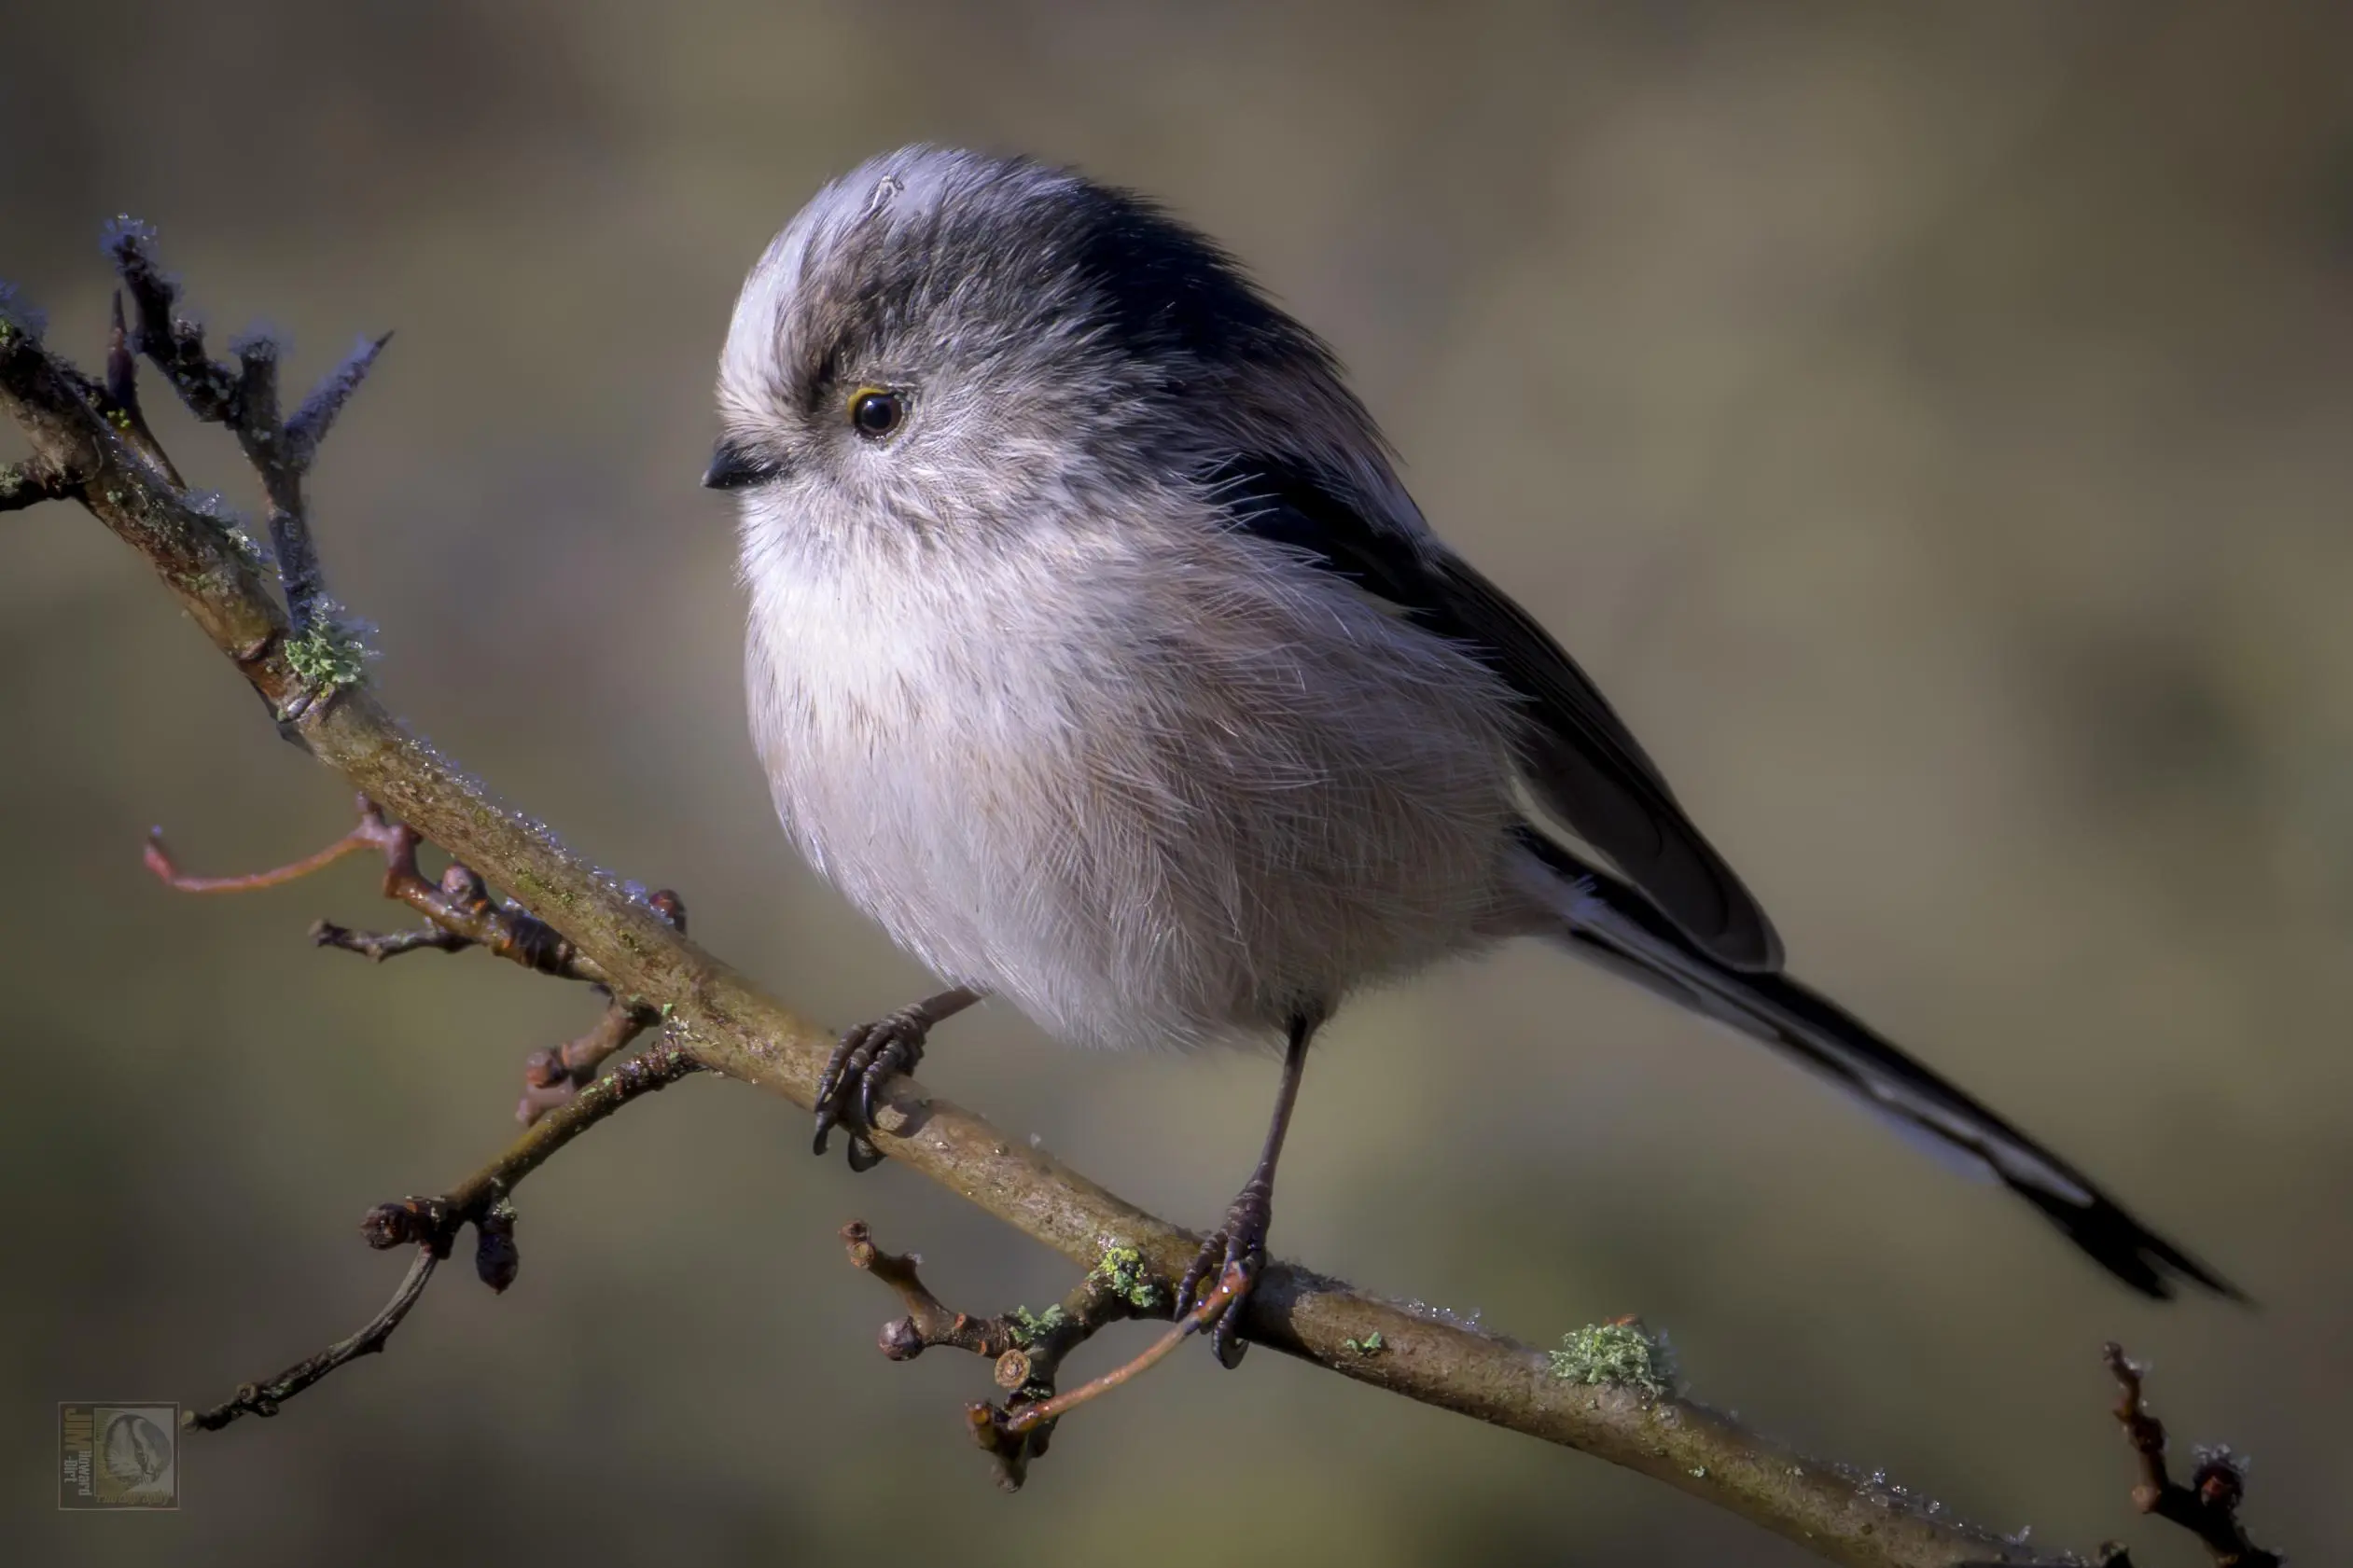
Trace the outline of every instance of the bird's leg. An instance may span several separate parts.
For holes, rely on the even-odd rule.
[[[844,1032],[831,1055],[817,1087],[814,1150],[821,1157],[826,1151],[830,1129],[840,1124],[853,1129],[847,1161],[855,1172],[870,1169],[884,1158],[868,1134],[873,1126],[874,1095],[893,1075],[912,1075],[920,1062],[929,1028],[981,1001],[984,992],[958,986]]]
[[[1231,1269],[1240,1268],[1245,1283],[1211,1325],[1212,1349],[1222,1366],[1236,1367],[1247,1347],[1238,1335],[1242,1314],[1265,1261],[1265,1241],[1271,1221],[1271,1199],[1274,1174],[1303,1074],[1308,1045],[1321,1016],[1301,1013],[1290,1020],[1280,1087],[1261,1154],[1253,1174],[1230,1205],[1223,1227],[1207,1237],[1178,1287],[1176,1308],[1179,1320],[1191,1311],[1197,1299]]]

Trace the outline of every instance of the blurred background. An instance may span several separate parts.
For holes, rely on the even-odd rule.
[[[2148,1355],[2175,1436],[2250,1450],[2258,1537],[2316,1563],[2353,1554],[2347,1013],[2353,1013],[2353,10],[2322,5],[1185,5],[47,4],[11,6],[0,93],[0,265],[90,364],[104,336],[106,217],[145,216],[216,329],[283,328],[305,382],[365,330],[399,333],[316,474],[316,515],[337,592],[381,629],[380,684],[421,728],[606,866],[685,892],[701,938],[814,1017],[854,1022],[927,990],[926,979],[809,877],[777,833],[743,731],[730,508],[703,491],[713,360],[744,268],[822,179],[912,138],[1028,151],[1155,192],[1230,243],[1348,359],[1434,522],[1566,636],[1777,918],[1796,968],[2052,1143],[2263,1301],[2151,1308],[2094,1271],[2015,1200],[1956,1180],[1768,1055],[1534,949],[1362,1001],[1330,1033],[1292,1136],[1275,1248],[1375,1290],[1437,1301],[1532,1342],[1625,1311],[1668,1329],[1701,1395],[1988,1524],[2078,1547],[2127,1533],[2152,1564],[2202,1560],[2132,1519],[2099,1341]],[[893,1299],[844,1264],[835,1229],[858,1215],[970,1311],[1051,1299],[1071,1270],[919,1177],[811,1159],[804,1114],[733,1084],[693,1082],[604,1128],[523,1190],[521,1283],[495,1299],[456,1270],[379,1357],[186,1453],[183,1511],[138,1519],[48,1512],[58,1399],[218,1399],[364,1322],[400,1271],[355,1235],[372,1202],[449,1185],[508,1139],[522,1055],[587,1026],[592,998],[475,954],[375,966],[306,945],[310,920],[395,923],[358,862],[286,891],[216,902],[167,895],[138,866],[150,822],[202,872],[280,863],[344,830],[345,790],[285,744],[138,562],[76,509],[0,518],[0,963],[10,1015],[0,1176],[11,1258],[0,1276],[0,1551],[21,1563],[474,1560],[1176,1563],[1230,1548],[1301,1561],[1792,1565],[1812,1559],[1655,1483],[1261,1354],[1232,1377],[1192,1354],[1072,1420],[1022,1496],[999,1496],[960,1425],[987,1369],[947,1352],[897,1367],[870,1348]],[[1080,1056],[995,1008],[945,1032],[926,1079],[1150,1208],[1204,1224],[1248,1168],[1274,1081],[1266,1062]],[[169,410],[157,423],[191,479],[258,508],[225,442]]]

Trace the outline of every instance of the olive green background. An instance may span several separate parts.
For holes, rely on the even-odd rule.
[[[2249,1449],[2259,1533],[2314,1564],[2349,1554],[2347,1014],[2353,1012],[2353,10],[2320,5],[1140,6],[17,3],[0,31],[0,269],[94,358],[109,284],[96,237],[117,210],[146,217],[222,336],[258,318],[290,331],[304,380],[367,329],[399,332],[317,472],[318,527],[337,592],[382,628],[381,686],[434,739],[618,872],[685,891],[698,936],[815,1016],[846,1024],[926,982],[800,867],[773,826],[742,728],[729,508],[702,491],[713,358],[744,267],[825,176],[916,137],[1035,152],[1156,192],[1229,243],[1348,359],[1435,523],[1566,637],[1778,918],[1795,967],[2039,1133],[2261,1297],[2262,1311],[2141,1304],[2080,1261],[2020,1202],[1958,1180],[1769,1056],[1534,948],[1358,1001],[1314,1063],[1284,1176],[1277,1251],[1534,1340],[1628,1311],[1669,1329],[1701,1393],[1797,1441],[2055,1545],[2130,1532],[2154,1565],[2200,1560],[2132,1519],[2098,1342],[2146,1353],[2176,1434]],[[455,1270],[391,1345],[265,1422],[193,1440],[178,1515],[132,1519],[48,1513],[57,1399],[215,1399],[360,1324],[399,1272],[355,1232],[371,1202],[447,1185],[505,1140],[523,1053],[586,1027],[592,998],[473,954],[371,965],[306,946],[308,921],[391,922],[362,867],[241,901],[171,896],[138,867],[151,821],[202,871],[275,863],[340,832],[347,797],[289,747],[132,557],[76,509],[0,517],[0,963],[8,1049],[0,1110],[0,1552],[21,1563],[587,1561],[1799,1563],[1802,1554],[1650,1482],[1261,1354],[1230,1376],[1191,1353],[1069,1422],[1021,1497],[998,1496],[959,1423],[987,1368],[944,1352],[898,1367],[870,1348],[891,1300],[843,1263],[835,1228],[858,1215],[975,1311],[1058,1295],[1066,1267],[919,1179],[811,1160],[803,1114],[732,1084],[689,1083],[603,1129],[523,1189],[521,1283],[495,1299]],[[998,1008],[944,1030],[926,1079],[1160,1212],[1206,1222],[1247,1169],[1274,1078],[1262,1060],[1082,1057]],[[191,477],[257,505],[222,438],[159,419]]]

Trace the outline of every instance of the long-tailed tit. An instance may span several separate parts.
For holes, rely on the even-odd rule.
[[[1782,948],[1760,905],[1680,809],[1658,769],[1591,681],[1533,617],[1434,535],[1397,479],[1385,440],[1322,341],[1269,300],[1217,245],[1143,199],[1038,164],[917,146],[876,160],[820,192],[771,245],[745,284],[718,368],[723,434],[704,482],[740,497],[751,726],[785,826],[811,865],[955,989],[846,1034],[823,1089],[817,1136],[843,1121],[865,1165],[876,1087],[917,1063],[929,1027],[984,994],[1006,997],[1053,1035],[1088,1046],[1185,1048],[1251,1036],[1286,1041],[1280,1091],[1260,1161],[1183,1283],[1189,1303],[1228,1266],[1260,1267],[1274,1171],[1312,1034],[1358,989],[1519,936],[1542,937],[1777,1048],[1990,1170],[2130,1286],[2163,1296],[2173,1274],[2231,1295],[2227,1282],[2138,1223],[2070,1165],[1781,970]],[[1219,1359],[1239,1358],[1240,1297],[1214,1326]]]

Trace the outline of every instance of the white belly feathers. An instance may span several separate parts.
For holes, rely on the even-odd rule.
[[[746,664],[752,727],[786,827],[815,868],[944,978],[1004,994],[1051,1034],[1080,1045],[1188,1047],[1236,1030],[1277,1027],[1294,1011],[1333,1005],[1351,988],[1465,948],[1497,900],[1511,809],[1506,696],[1469,656],[1407,627],[1340,583],[1237,538],[1248,570],[1207,572],[1141,539],[1054,562],[1059,622],[1037,612],[1041,595],[998,555],[926,544],[919,606],[905,590],[907,572],[865,573],[801,547],[799,531],[761,529],[746,538],[745,575],[753,591]],[[859,590],[879,576],[898,582],[886,608]]]

